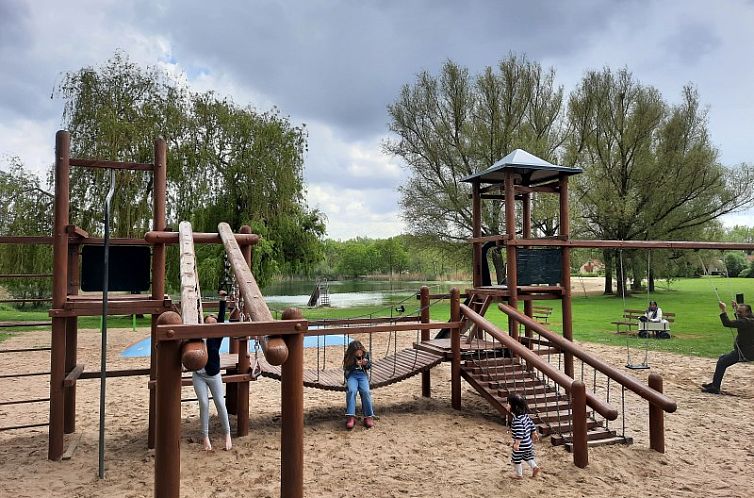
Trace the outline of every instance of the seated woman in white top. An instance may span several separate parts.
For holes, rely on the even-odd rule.
[[[655,301],[650,301],[648,309],[645,312],[644,316],[639,319],[645,322],[664,323],[668,321],[663,319],[662,309],[658,307],[657,302]]]

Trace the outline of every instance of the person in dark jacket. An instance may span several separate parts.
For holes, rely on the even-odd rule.
[[[367,371],[371,368],[371,361],[366,350],[360,341],[354,340],[349,345],[344,356],[343,365],[346,387],[346,428],[350,430],[354,427],[356,419],[356,397],[357,391],[361,398],[362,410],[364,417],[363,423],[365,427],[370,428],[374,426],[374,414]]]
[[[737,334],[734,341],[733,350],[719,357],[713,377],[713,382],[702,385],[702,391],[708,393],[719,394],[723,378],[727,368],[737,363],[750,361],[754,360],[754,317],[752,314],[751,306],[747,304],[739,304],[732,302],[733,309],[735,310],[736,320],[730,320],[726,311],[726,305],[721,301],[719,305],[721,312],[720,316],[723,326],[736,328]]]

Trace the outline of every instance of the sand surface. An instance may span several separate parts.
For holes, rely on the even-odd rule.
[[[701,393],[697,385],[710,379],[715,360],[650,352],[651,370],[634,372],[644,382],[649,371],[663,375],[666,393],[678,402],[678,412],[666,416],[666,454],[649,450],[647,405],[632,393],[626,397],[627,433],[635,444],[590,448],[588,468],[580,470],[572,464],[572,456],[546,438],[535,447],[543,472],[537,479],[511,480],[510,435],[497,413],[464,382],[462,411],[451,409],[449,363],[432,370],[432,399],[422,398],[419,376],[373,392],[379,419],[374,429],[343,430],[344,394],[305,389],[305,496],[318,497],[463,497],[512,496],[589,497],[753,496],[754,454],[754,363],[730,368],[723,388],[731,394],[716,396]],[[77,433],[67,437],[67,442],[79,441],[73,457],[65,462],[47,461],[47,428],[0,432],[0,496],[133,497],[153,496],[154,455],[146,448],[148,389],[146,377],[112,378],[107,385],[106,479],[97,480],[99,380],[81,380],[78,388]],[[232,451],[203,452],[199,440],[198,406],[195,402],[183,403],[181,454],[181,495],[187,497],[278,496],[280,459],[280,383],[263,377],[251,384],[251,431],[247,437],[235,439]],[[118,356],[124,348],[148,335],[146,330],[110,329],[109,368],[146,366],[147,358],[126,359]],[[47,377],[3,379],[0,402],[48,396]],[[49,370],[49,352],[3,354],[1,374]],[[47,421],[47,403],[0,407],[0,426]],[[79,359],[89,370],[98,370],[99,333],[84,329],[79,336]],[[1,344],[3,348],[49,345],[49,332],[23,332]],[[625,371],[626,349],[586,344],[586,348]],[[376,336],[372,346],[373,356],[382,357],[396,345],[384,335]],[[336,368],[342,357],[342,346],[327,348],[327,368]],[[212,407],[211,436],[216,447],[221,445],[221,430]],[[417,338],[412,332],[400,337],[398,347],[404,347]],[[316,365],[316,349],[307,349],[307,363]],[[621,411],[619,391],[612,391],[613,404]],[[189,386],[183,392],[184,398],[195,397]],[[621,418],[612,425],[621,428]]]

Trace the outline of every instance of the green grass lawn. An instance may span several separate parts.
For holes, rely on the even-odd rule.
[[[641,348],[647,345],[652,350],[670,351],[698,356],[715,357],[730,350],[732,346],[733,334],[720,324],[715,287],[728,306],[736,293],[743,293],[749,302],[754,301],[754,279],[724,278],[705,278],[677,280],[668,288],[664,282],[658,282],[657,290],[648,298],[646,293],[636,294],[626,298],[625,305],[621,297],[574,295],[573,300],[573,331],[575,340]],[[623,308],[645,309],[649,298],[655,300],[664,311],[676,313],[675,322],[671,325],[672,340],[638,339],[635,335],[615,334],[615,326],[609,322],[621,319]],[[326,308],[304,309],[304,316],[309,320],[381,316],[399,316],[394,307],[400,304],[405,306],[405,314],[418,314],[419,302],[412,296],[395,296],[392,305],[366,306],[351,308]],[[4,305],[0,310],[0,321],[13,321],[22,320],[35,321],[48,319],[47,310],[29,311],[19,311]],[[562,325],[560,301],[539,301],[540,305],[551,305],[554,309],[549,321],[552,329],[560,332]],[[448,321],[449,317],[449,301],[435,303],[431,308],[432,320]],[[487,311],[487,317],[501,328],[506,328],[506,317],[496,307]],[[108,327],[131,327],[131,317],[110,317]],[[99,317],[82,317],[79,322],[80,328],[100,328]],[[137,320],[137,327],[149,327],[149,317]],[[8,335],[0,334],[0,342]]]

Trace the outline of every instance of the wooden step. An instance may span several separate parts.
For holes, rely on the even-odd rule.
[[[572,432],[572,424],[570,420],[560,424],[549,423],[545,424],[536,424],[543,435],[568,433]],[[593,419],[587,420],[587,430],[603,426],[601,421],[597,421]]]
[[[605,446],[603,445],[622,444],[629,445],[633,443],[632,437],[630,438],[619,436],[614,436],[614,437],[596,440],[587,440],[587,447]],[[564,446],[568,452],[573,452],[573,443],[568,442]]]
[[[588,441],[597,441],[617,437],[616,432],[603,426],[599,426],[587,432],[587,437]],[[553,434],[551,438],[551,443],[556,446],[572,443],[572,434]]]

